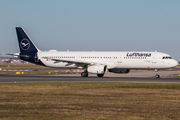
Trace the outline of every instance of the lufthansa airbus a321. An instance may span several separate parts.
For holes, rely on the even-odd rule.
[[[161,76],[157,73],[159,69],[164,69],[173,68],[177,66],[178,62],[175,60],[169,55],[165,53],[159,52],[139,52],[135,51],[127,52],[93,52],[89,52],[85,51],[79,52],[73,51],[75,52],[65,51],[66,52],[53,50],[47,51],[42,51],[37,48],[33,42],[26,33],[23,28],[19,27],[16,27],[17,36],[20,50],[20,53],[10,54],[7,55],[17,56],[21,59],[32,63],[49,67],[60,68],[65,68],[65,69],[69,68],[74,69],[72,68],[84,69],[84,72],[80,73],[82,77],[88,77],[89,72],[90,73],[95,74],[99,77],[103,77],[107,70],[110,72],[122,74],[131,72],[130,71],[130,69],[154,69],[156,74],[155,75],[156,78],[159,78]]]

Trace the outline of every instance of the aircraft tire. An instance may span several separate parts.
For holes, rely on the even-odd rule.
[[[155,75],[155,78],[160,78],[160,75]]]
[[[88,77],[88,73],[84,72],[82,72],[81,75],[81,77]]]
[[[105,75],[103,74],[97,74],[98,77],[103,77]]]

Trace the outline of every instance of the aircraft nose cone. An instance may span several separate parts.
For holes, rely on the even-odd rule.
[[[173,67],[176,67],[178,64],[179,63],[175,60],[174,59],[172,63]]]

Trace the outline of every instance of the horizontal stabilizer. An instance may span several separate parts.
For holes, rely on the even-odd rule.
[[[25,58],[30,57],[26,55],[22,55],[14,54],[5,53],[5,55],[10,55],[14,57],[24,57]]]

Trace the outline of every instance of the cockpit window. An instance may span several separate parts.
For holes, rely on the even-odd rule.
[[[172,59],[172,57],[168,56],[163,56],[162,60],[163,59]]]

